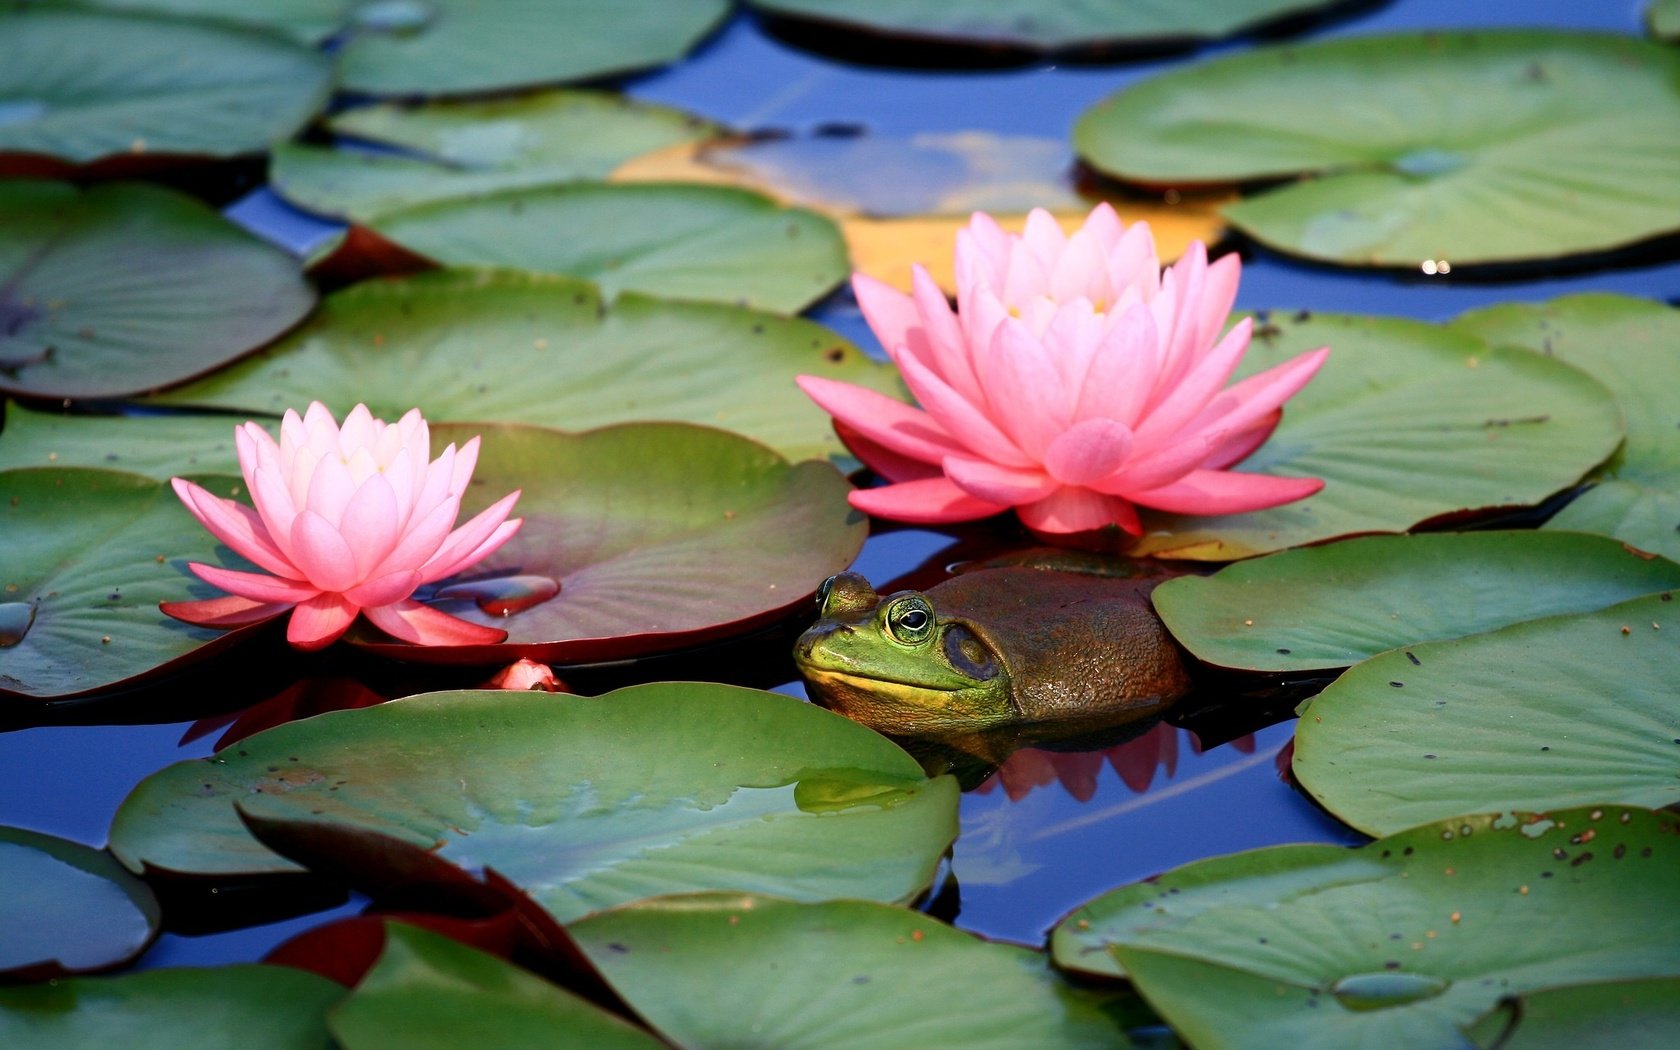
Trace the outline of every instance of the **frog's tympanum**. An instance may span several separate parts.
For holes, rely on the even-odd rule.
[[[928,589],[879,596],[862,576],[846,572],[829,579],[819,593],[821,619],[796,642],[794,657],[814,701],[885,733],[904,736],[963,732],[1042,723],[1114,722],[1154,714],[1189,691],[1191,684],[1176,647],[1150,605],[1149,593],[1162,577],[1108,577],[1025,567],[984,569],[959,575]]]

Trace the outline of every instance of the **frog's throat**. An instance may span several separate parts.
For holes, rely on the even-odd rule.
[[[1015,722],[1021,717],[1008,693],[1007,681],[1002,677],[969,687],[945,688],[915,685],[840,671],[801,666],[813,699],[823,706],[877,730],[899,735],[983,728]]]

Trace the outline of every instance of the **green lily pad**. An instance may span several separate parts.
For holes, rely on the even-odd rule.
[[[343,1050],[455,1050],[466,1040],[484,1049],[568,1045],[603,1050],[656,1050],[666,1045],[627,1022],[518,967],[438,934],[408,924],[387,922],[384,953],[351,994],[328,1015],[331,1032]]]
[[[0,1045],[38,1050],[85,1050],[90,1047],[117,1046],[135,1050],[223,1050],[233,1038],[243,1050],[328,1050],[332,1047],[324,1012],[345,993],[343,987],[323,977],[284,966],[246,964],[211,968],[179,968],[154,970],[113,977],[79,977],[30,986],[0,987]]]
[[[1430,519],[1460,512],[1534,504],[1576,481],[1615,450],[1623,432],[1620,410],[1604,387],[1578,370],[1527,352],[1494,348],[1451,329],[1409,320],[1322,314],[1273,317],[1261,326],[1238,374],[1249,375],[1309,349],[1329,344],[1332,353],[1315,379],[1286,405],[1282,422],[1268,441],[1238,467],[1242,471],[1323,478],[1325,489],[1307,500],[1256,513],[1215,518],[1144,514],[1144,532],[1132,552],[1202,560],[1229,560],[1359,533],[1404,531]]]
[[[1372,835],[1461,812],[1550,808],[1598,802],[1661,806],[1680,801],[1680,707],[1675,704],[1674,683],[1680,679],[1680,625],[1672,592],[1666,591],[1597,611],[1526,622],[1481,635],[1396,649],[1359,664],[1301,707],[1292,768],[1302,786],[1340,819]]]
[[[1607,537],[1561,532],[1511,531],[1363,537],[1322,546],[1282,552],[1228,566],[1211,577],[1187,576],[1168,581],[1151,594],[1156,608],[1175,638],[1205,663],[1256,671],[1289,672],[1345,667],[1396,646],[1457,637],[1556,614],[1587,611],[1680,585],[1680,564],[1644,556]]]
[[[449,200],[385,213],[372,220],[369,227],[386,239],[445,266],[506,268],[579,277],[594,281],[609,300],[628,290],[667,298],[723,302],[794,314],[836,287],[849,273],[845,243],[832,220],[807,210],[783,207],[756,193],[731,188],[687,185],[574,183]]]
[[[153,893],[105,852],[57,837],[17,828],[0,827],[0,882],[8,888],[0,903],[0,974],[40,979],[122,966],[141,954],[157,934],[162,914]]]
[[[5,404],[5,427],[0,432],[0,471],[31,467],[83,467],[123,471],[165,481],[174,476],[212,474],[237,476],[240,472],[233,437],[236,420],[226,416],[165,414],[122,416],[67,415],[34,411],[14,402]]]
[[[1670,558],[1680,558],[1680,415],[1671,392],[1680,388],[1680,311],[1650,300],[1605,294],[1567,296],[1545,304],[1506,304],[1466,313],[1450,325],[1495,345],[1520,346],[1566,362],[1594,376],[1614,394],[1626,417],[1628,438],[1618,454],[1592,475],[1598,483],[1553,517],[1546,527],[1603,533]]]
[[[627,159],[680,143],[711,137],[720,131],[714,124],[676,109],[634,101],[603,92],[558,90],[505,99],[436,102],[419,106],[379,105],[352,109],[330,118],[327,125],[337,135],[372,142],[399,152],[370,152],[286,143],[274,150],[270,183],[279,194],[307,209],[364,223],[386,212],[446,199],[582,179],[601,179]]]
[[[640,902],[591,917],[569,929],[616,991],[655,1029],[677,1046],[841,1050],[917,1050],[933,1045],[970,1048],[1109,1048],[1129,1046],[1117,1023],[1102,1011],[1096,998],[1053,978],[1041,953],[1010,945],[989,943],[917,912],[854,900],[808,905],[761,896],[698,894]]]
[[[1066,966],[1091,945],[1107,947],[1133,983],[1185,1041],[1200,1048],[1396,1046],[1463,1047],[1462,1030],[1505,997],[1584,981],[1680,975],[1680,881],[1672,877],[1680,856],[1676,815],[1621,807],[1558,811],[1546,817],[1464,816],[1403,831],[1354,850],[1285,846],[1199,861],[1103,895],[1074,913],[1057,932],[1057,961]]]
[[[392,418],[418,404],[432,420],[527,422],[576,430],[633,420],[677,420],[724,427],[763,442],[794,460],[843,455],[829,418],[794,387],[793,376],[809,373],[841,379],[905,397],[894,370],[872,361],[844,339],[814,323],[729,306],[672,302],[625,294],[608,309],[585,281],[509,273],[434,273],[403,280],[366,282],[329,297],[313,320],[278,345],[190,386],[164,394],[159,401],[274,414],[319,398],[340,414],[363,400],[382,418]]]
[[[379,95],[432,96],[495,91],[531,85],[595,79],[668,63],[680,57],[721,21],[730,8],[726,0],[519,0],[490,4],[471,0],[365,0],[352,9],[350,34],[340,54],[341,81],[346,90]]]
[[[17,181],[0,183],[0,227],[8,232],[0,247],[0,392],[47,398],[115,397],[151,390],[204,373],[278,336],[310,311],[316,298],[296,259],[249,234],[196,200],[160,188],[138,184],[101,186],[82,192],[62,183]]]
[[[396,860],[417,846],[459,867],[495,869],[564,923],[598,909],[655,894],[710,889],[769,892],[807,900],[852,896],[902,902],[924,889],[956,831],[956,784],[949,776],[928,781],[915,761],[885,739],[846,719],[788,697],[718,684],[664,683],[621,689],[597,698],[509,691],[431,693],[358,710],[331,712],[255,734],[212,759],[178,763],[144,780],[120,807],[111,831],[111,850],[127,867],[240,878],[294,872],[298,867],[263,847],[244,829],[234,804],[255,822],[319,828],[343,841],[365,837],[372,856],[390,839]]]
[[[72,0],[81,6],[100,9],[116,13],[137,13],[161,15],[185,19],[206,19],[274,30],[306,43],[316,43],[333,34],[346,20],[353,0],[267,0],[246,4],[230,4],[223,0]]]
[[[506,664],[520,655],[552,664],[595,663],[681,649],[759,627],[805,607],[817,583],[852,563],[868,532],[865,518],[847,506],[848,484],[833,468],[810,460],[793,466],[771,450],[728,432],[676,424],[630,424],[575,435],[530,427],[455,424],[433,428],[434,447],[484,435],[473,486],[482,505],[522,487],[515,513],[526,521],[519,533],[489,558],[472,566],[466,581],[439,591],[440,607],[464,619],[508,630],[507,643],[472,647],[410,646],[369,631],[356,636],[368,648],[407,660]]]
[[[1652,35],[1667,40],[1680,40],[1680,0],[1651,0],[1646,12],[1647,24]]]
[[[1518,996],[1471,1026],[1470,1033],[1478,1047],[1502,1050],[1574,1050],[1590,1046],[1655,1048],[1680,1045],[1680,978],[1654,978],[1639,980],[1604,981],[1554,988]]]
[[[260,152],[295,133],[325,104],[331,89],[332,66],[327,56],[268,34],[213,24],[69,10],[0,10],[0,154],[43,155],[78,165],[109,158],[166,155],[229,157]]]
[[[1050,51],[1074,50],[1225,37],[1279,19],[1331,6],[1328,0],[1207,0],[1197,4],[1143,3],[1046,4],[1032,0],[774,0],[749,0],[749,6],[771,15],[801,18],[854,29],[922,39]]]
[[[1154,184],[1189,185],[1312,176],[1249,196],[1223,210],[1230,222],[1269,246],[1343,264],[1426,268],[1539,259],[1613,249],[1680,229],[1680,55],[1671,48],[1629,37],[1528,30],[1364,36],[1248,52],[1152,78],[1114,95],[1080,117],[1075,146],[1096,167],[1120,178]]]
[[[163,671],[190,657],[206,655],[242,638],[242,632],[225,632],[189,626],[163,616],[157,602],[180,598],[188,560],[216,562],[218,542],[188,514],[166,484],[133,474],[77,468],[36,468],[0,472],[0,536],[6,537],[0,557],[0,697],[55,699],[88,693]],[[201,481],[232,496],[243,488],[239,477],[200,477]]]

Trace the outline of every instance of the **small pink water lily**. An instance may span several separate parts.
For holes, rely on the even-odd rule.
[[[1044,534],[1084,533],[1114,524],[1134,536],[1142,531],[1136,506],[1196,515],[1248,512],[1305,498],[1322,488],[1322,480],[1230,471],[1266,440],[1280,419],[1282,403],[1308,383],[1329,353],[1322,347],[1226,387],[1249,343],[1253,324],[1246,318],[1221,337],[1238,285],[1240,261],[1229,255],[1210,265],[1199,241],[1163,275],[1147,223],[1125,227],[1108,204],[1100,204],[1070,237],[1046,211],[1033,210],[1021,235],[1008,234],[984,213],[976,213],[956,242],[957,312],[919,265],[910,296],[860,273],[852,284],[866,320],[899,369],[920,408],[851,384],[809,376],[799,377],[801,388],[830,414],[849,449],[891,484],[852,492],[851,505],[870,514],[909,522],[938,523],[983,518],[1014,507],[1027,527]]]
[[[229,597],[160,604],[165,614],[198,625],[235,628],[292,609],[286,637],[295,647],[318,650],[340,637],[360,613],[389,635],[417,644],[485,644],[503,641],[507,632],[470,623],[411,599],[418,586],[455,574],[494,552],[518,530],[523,520],[506,518],[521,492],[512,492],[459,528],[452,528],[479,452],[477,437],[430,460],[429,427],[416,408],[391,425],[373,417],[365,405],[357,405],[339,426],[325,406],[315,401],[301,418],[289,409],[281,422],[279,443],[253,421],[235,428],[237,459],[256,508],[215,496],[184,478],[171,479],[176,493],[196,519],[219,539],[272,576],[190,563],[196,576],[231,593]]]

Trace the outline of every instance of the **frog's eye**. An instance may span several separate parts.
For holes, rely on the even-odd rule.
[[[815,602],[820,612],[825,609],[830,595],[835,585],[836,577],[831,575],[822,582],[815,594]]]
[[[889,608],[886,617],[887,628],[894,640],[907,645],[918,645],[930,638],[934,625],[934,615],[927,601],[919,596],[910,596],[898,600]]]

